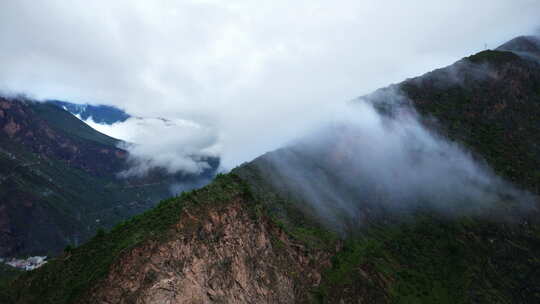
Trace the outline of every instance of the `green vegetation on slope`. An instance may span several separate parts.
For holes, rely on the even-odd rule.
[[[372,227],[360,237],[353,238],[347,242],[343,250],[335,256],[333,267],[328,270],[320,287],[316,292],[321,303],[335,303],[337,299],[345,299],[348,304],[359,298],[371,299],[377,302],[400,303],[536,303],[540,301],[540,291],[537,285],[540,279],[540,260],[537,255],[540,249],[540,231],[538,226],[519,225],[488,221],[484,219],[464,218],[454,221],[420,214],[415,222],[398,225]]]
[[[118,140],[98,132],[90,127],[68,112],[56,105],[48,103],[35,103],[31,105],[35,113],[45,120],[59,132],[64,132],[75,140],[82,139],[93,141],[104,145],[115,146],[120,142]]]
[[[350,304],[360,298],[375,302],[404,303],[540,303],[540,290],[537,285],[540,280],[540,227],[534,211],[527,217],[514,220],[520,223],[499,222],[485,218],[464,217],[452,220],[432,214],[418,214],[414,221],[398,224],[372,225],[360,235],[349,238],[343,250],[335,256],[333,267],[328,270],[319,289],[315,291],[321,303],[334,303],[342,300]],[[427,126],[434,126],[446,136],[466,146],[480,156],[499,174],[527,190],[539,193],[540,175],[539,123],[540,109],[540,67],[536,62],[525,60],[510,52],[485,51],[467,58],[461,64],[438,70],[398,85],[426,120]],[[436,117],[435,126],[428,117]],[[468,63],[476,64],[472,69]]]
[[[540,281],[540,260],[535,256],[540,249],[540,227],[535,217],[536,211],[531,211],[532,215],[520,219],[514,218],[518,223],[510,223],[485,217],[459,217],[452,220],[436,214],[418,214],[408,221],[393,220],[391,214],[383,215],[359,231],[347,237],[342,251],[335,256],[333,267],[325,273],[321,287],[313,292],[321,302],[326,303],[356,303],[360,299],[367,302],[410,303],[532,303],[540,302],[540,291],[534,283]],[[478,155],[485,158],[495,171],[525,189],[538,192],[540,173],[539,127],[537,119],[540,115],[540,67],[536,63],[524,60],[513,53],[486,51],[468,58],[460,65],[439,70],[398,85],[410,99],[426,120],[426,125],[438,128],[443,134],[460,143],[464,144]],[[264,161],[256,160],[254,164],[244,165],[248,172],[238,173],[271,201],[272,193],[279,193],[283,197],[290,197],[287,182],[273,175]],[[298,221],[290,220],[290,212],[283,208],[277,208],[278,214],[286,214],[285,221],[294,227],[288,230],[293,232]],[[310,209],[297,201],[296,208],[309,215]],[[502,213],[509,207],[501,203],[492,214]],[[278,199],[267,206],[282,206]],[[435,117],[438,123],[434,124],[429,117]]]
[[[19,275],[23,273],[23,271],[3,263],[0,263],[0,290],[6,288],[10,282],[19,276]]]
[[[237,175],[242,178],[248,187],[250,192],[257,203],[255,209],[270,217],[274,222],[295,239],[312,248],[335,250],[336,243],[340,240],[340,236],[336,232],[331,230],[324,226],[317,216],[316,212],[310,208],[310,204],[305,204],[282,192],[285,189],[278,189],[271,183],[268,174],[271,172],[269,167],[260,168],[266,164],[263,162],[254,161],[234,169],[231,174]]]
[[[466,58],[464,62],[471,62],[482,67],[479,71],[467,65],[436,70],[421,77],[406,81],[398,86],[412,101],[416,109],[425,117],[435,117],[445,136],[457,141],[464,145],[486,160],[496,173],[536,193],[540,193],[540,134],[538,126],[538,118],[540,114],[540,63],[523,59],[513,53],[496,51],[485,51]],[[450,77],[462,79],[461,83],[447,84]]]
[[[168,185],[155,185],[151,187],[129,188],[126,182],[119,180],[113,176],[95,176],[53,158],[43,159],[13,144],[9,149],[13,155],[17,155],[17,159],[12,159],[6,154],[0,152],[0,174],[7,178],[0,183],[0,197],[8,208],[11,223],[16,230],[15,236],[20,244],[17,250],[26,254],[55,254],[64,247],[66,243],[76,244],[91,236],[98,227],[110,227],[121,220],[139,213],[148,208],[161,198],[157,193],[169,193]],[[129,206],[127,202],[138,202]],[[21,201],[28,207],[21,207]]]
[[[324,273],[320,287],[313,291],[314,297],[318,303],[355,303],[360,299],[368,303],[532,303],[540,300],[540,292],[534,282],[540,281],[540,260],[535,256],[540,249],[540,227],[537,221],[525,218],[502,219],[497,215],[508,206],[503,204],[494,206],[483,215],[457,217],[425,211],[404,216],[389,212],[377,214],[370,218],[364,217],[370,222],[343,236],[343,247],[332,260],[333,266]],[[260,159],[252,163],[244,165],[234,171],[248,182],[260,204],[267,206],[266,210],[288,233],[309,246],[331,250],[340,244],[337,235],[317,225],[314,217],[309,217],[310,210],[306,203],[282,198],[287,196],[285,189],[276,189],[276,184],[271,182],[272,170]],[[301,235],[300,231],[306,231],[307,235]]]

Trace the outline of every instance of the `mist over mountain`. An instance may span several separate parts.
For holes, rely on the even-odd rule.
[[[342,233],[353,230],[370,222],[379,213],[407,215],[422,209],[452,217],[479,215],[503,218],[507,216],[522,214],[537,208],[538,198],[497,176],[485,162],[473,158],[472,154],[457,143],[450,141],[422,125],[417,114],[409,101],[397,92],[387,93],[380,99],[391,106],[392,116],[387,116],[377,111],[369,101],[370,96],[352,102],[332,115],[333,119],[305,137],[280,150],[266,154],[249,165],[257,167],[269,182],[283,194],[307,204],[328,227]]]
[[[219,146],[216,130],[212,126],[198,124],[192,121],[180,119],[170,120],[161,118],[141,117],[132,117],[122,122],[117,122],[110,125],[96,123],[89,118],[84,122],[99,131],[124,141],[118,146],[130,152],[128,159],[130,168],[122,172],[122,176],[143,176],[154,168],[161,168],[172,174],[198,174],[210,167],[208,159],[220,159]]]
[[[142,177],[157,168],[165,170],[170,174],[200,174],[213,166],[219,153],[217,133],[212,127],[198,124],[192,121],[180,119],[171,120],[162,118],[144,117],[132,117],[127,113],[113,106],[103,105],[95,106],[87,104],[76,104],[60,101],[45,101],[62,108],[69,112],[97,131],[120,140],[118,147],[129,152],[127,157],[130,168],[120,172],[118,176],[127,177],[135,176]],[[178,184],[173,188],[178,189],[186,187]]]
[[[452,65],[377,91],[327,111],[315,129],[282,149],[264,155],[245,166],[255,169],[281,194],[293,199],[302,201],[306,210],[316,215],[331,228],[341,232],[354,230],[382,214],[400,214],[404,216],[422,210],[430,210],[450,217],[480,215],[501,220],[538,210],[538,176],[529,169],[539,166],[540,152],[536,143],[540,140],[537,135],[526,131],[537,124],[533,115],[523,115],[523,111],[533,113],[538,111],[538,76],[539,62],[530,59],[540,50],[536,36],[514,38],[496,49],[499,51],[487,51],[462,59]],[[515,161],[510,165],[500,158],[511,159]]]
[[[237,303],[475,303],[540,303],[540,44],[540,4],[538,0],[372,1],[274,1],[270,2],[193,0],[184,1],[98,0],[66,4],[56,0],[0,1],[0,262],[0,303],[28,304]]]
[[[312,129],[281,149],[267,153],[227,174],[220,174],[210,185],[163,201],[154,208],[96,236],[80,247],[66,249],[62,255],[33,272],[23,274],[1,291],[0,298],[12,303],[36,303],[48,298],[63,303],[125,302],[173,303],[208,302],[356,303],[362,301],[382,303],[534,303],[538,301],[539,262],[535,257],[540,249],[537,164],[540,160],[538,117],[540,113],[540,64],[517,51],[487,50],[459,60],[454,64],[379,90],[328,110]]]

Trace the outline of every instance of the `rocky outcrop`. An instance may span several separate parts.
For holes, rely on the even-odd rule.
[[[254,215],[240,200],[227,205],[200,207],[200,210],[184,210],[180,220],[165,242],[152,241],[136,248],[125,254],[113,267],[104,281],[93,289],[81,303],[297,303],[308,302],[311,296],[310,291],[320,283],[322,270],[330,265],[329,254],[307,248],[294,240],[267,218]]]

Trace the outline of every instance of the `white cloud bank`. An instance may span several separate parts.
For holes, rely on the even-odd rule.
[[[205,158],[206,157],[218,156],[217,132],[210,127],[197,124],[193,122],[179,119],[171,120],[156,118],[146,118],[132,117],[123,122],[118,122],[111,125],[95,123],[90,116],[85,122],[98,131],[124,141],[120,146],[130,152],[130,161],[132,165],[130,169],[121,173],[125,176],[143,176],[149,169],[158,167],[166,169],[170,173],[182,172],[190,174],[199,174],[210,167]]]
[[[476,161],[468,151],[454,143],[425,128],[407,98],[398,91],[387,90],[378,97],[374,94],[366,100],[362,99],[327,110],[328,117],[308,135],[275,152],[262,155],[255,164],[278,191],[302,201],[302,208],[309,206],[320,219],[330,227],[344,233],[352,231],[358,226],[382,216],[411,214],[420,210],[432,210],[447,216],[479,215],[494,219],[512,221],[516,215],[536,209],[538,198],[527,192],[521,190],[497,176],[486,165]],[[392,115],[382,115],[372,106],[371,101],[382,102],[392,105]]]
[[[536,30],[540,24],[540,4],[539,0],[417,1],[386,0],[380,1],[283,1],[149,1],[145,0],[91,1],[19,0],[0,2],[0,90],[7,92],[23,92],[40,99],[50,98],[81,102],[114,104],[137,116],[148,117],[163,117],[172,121],[192,122],[194,126],[183,126],[182,130],[171,135],[153,132],[145,135],[144,142],[156,141],[159,151],[144,151],[162,156],[172,166],[181,166],[172,158],[176,150],[204,150],[213,139],[218,140],[224,165],[229,168],[282,145],[309,128],[312,121],[325,115],[320,111],[330,104],[351,99],[380,87],[448,64],[482,49],[486,43],[492,48],[515,36]],[[175,140],[176,136],[185,136],[185,142]],[[130,133],[133,129],[127,125],[123,132]]]

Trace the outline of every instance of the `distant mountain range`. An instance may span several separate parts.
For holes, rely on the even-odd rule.
[[[46,102],[60,107],[73,114],[79,116],[82,120],[86,120],[91,117],[94,122],[102,124],[112,124],[118,122],[122,122],[126,120],[130,117],[126,112],[113,106],[102,105],[77,104],[64,101],[54,100],[50,100]]]
[[[343,181],[310,151],[287,147],[264,155],[224,175],[220,175],[208,186],[163,201],[156,207],[95,236],[78,248],[67,248],[64,253],[37,270],[23,274],[0,289],[0,301],[7,303],[455,303],[540,303],[540,219],[537,200],[526,212],[516,207],[519,203],[505,196],[479,213],[450,215],[420,202],[413,210],[391,210],[390,205],[399,206],[405,201],[392,201],[375,185],[362,183],[372,177],[364,172],[355,172],[355,179]],[[374,105],[380,114],[390,119],[400,107],[390,96],[398,94],[418,112],[422,125],[435,135],[465,147],[477,161],[532,195],[540,195],[540,63],[534,58],[540,49],[532,37],[520,37],[495,50],[487,50],[463,59],[452,65],[377,91],[361,99]],[[373,196],[364,197],[361,190],[353,199],[361,224],[352,223],[348,231],[336,231],[309,205],[322,197],[298,195],[305,187],[283,172],[292,168],[304,168],[297,175],[316,190],[324,182],[336,193],[360,186]],[[21,113],[37,105],[22,101],[2,100],[3,130],[10,142],[24,141],[29,132],[19,123],[15,126],[5,112]],[[340,162],[345,170],[349,160],[363,157],[362,152],[352,155],[334,154],[355,138],[341,136],[326,146],[324,159]],[[56,153],[64,155],[63,149],[75,150],[58,137],[58,152],[44,148],[42,159]],[[51,138],[48,133],[54,134],[37,118],[28,120],[28,124],[41,124],[39,137]],[[30,170],[32,162],[25,162],[2,175]],[[327,206],[338,206],[342,203],[332,195],[325,195],[322,199]],[[101,172],[100,167],[89,166],[86,162],[72,161],[80,168]],[[11,200],[13,205],[32,206],[24,197]],[[99,137],[100,150],[112,139]],[[121,151],[109,149],[107,155],[122,157]],[[116,185],[109,188],[110,194],[126,188]],[[442,197],[436,193],[427,201],[438,202]],[[446,176],[437,176],[432,182],[444,182]],[[68,153],[67,159],[84,159],[82,154],[76,157]],[[468,184],[449,189],[458,193]],[[286,160],[281,167],[276,166],[274,160]],[[468,207],[468,200],[455,205]],[[412,155],[410,162],[422,162]],[[117,163],[113,157],[108,166],[113,166]],[[41,105],[32,111],[39,113]],[[100,155],[99,149],[90,155]]]

